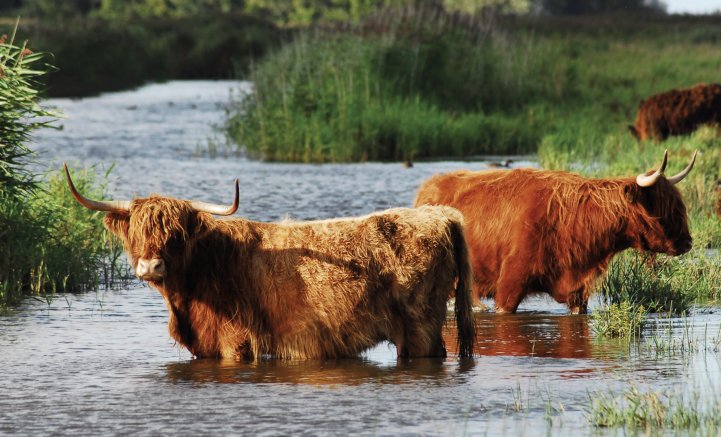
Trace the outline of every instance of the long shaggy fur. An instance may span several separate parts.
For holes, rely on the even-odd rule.
[[[455,291],[460,355],[472,354],[474,329],[471,308],[470,268],[462,230],[462,215],[449,207],[426,207],[418,209],[394,209],[359,218],[304,222],[259,223],[243,219],[217,220],[207,214],[193,211],[185,201],[162,197],[133,200],[129,214],[109,213],[105,220],[106,227],[121,238],[134,264],[140,259],[163,258],[168,275],[163,282],[150,282],[165,299],[170,313],[169,334],[196,356],[259,359],[265,356],[289,359],[352,357],[384,340],[394,342],[400,356],[443,356],[445,352],[441,331],[446,319],[446,302]]]
[[[415,205],[447,205],[459,209],[465,217],[465,231],[470,251],[475,281],[474,288],[478,296],[487,297],[494,296],[498,311],[513,312],[529,293],[547,292],[559,302],[566,302],[573,312],[585,312],[590,289],[596,278],[604,272],[614,254],[631,247],[646,251],[679,254],[691,249],[691,238],[688,230],[686,210],[678,190],[662,176],[653,187],[640,188],[633,178],[605,179],[590,179],[566,172],[519,169],[510,171],[496,170],[474,172],[460,171],[432,177],[420,186]]]
[[[641,141],[651,139],[662,141],[671,136],[691,133],[703,124],[721,124],[721,84],[700,84],[693,87],[684,89],[676,89],[654,95],[640,102],[634,126],[629,126],[631,133]]]

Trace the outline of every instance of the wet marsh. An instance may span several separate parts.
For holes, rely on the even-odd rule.
[[[721,319],[718,306],[692,306],[685,316],[646,316],[646,325],[636,338],[608,338],[596,335],[592,316],[568,315],[566,307],[539,296],[525,301],[516,316],[477,312],[477,357],[471,360],[445,359],[397,360],[394,348],[384,343],[353,360],[246,363],[192,358],[170,340],[167,331],[167,309],[159,293],[136,281],[123,289],[77,294],[58,294],[45,299],[30,298],[0,319],[3,378],[0,384],[0,432],[32,434],[62,433],[188,433],[326,434],[535,435],[583,435],[645,433],[647,424],[654,434],[686,429],[703,434],[717,434],[719,425],[708,406],[718,399],[721,382]],[[230,195],[234,177],[241,178],[241,215],[258,220],[313,219],[362,214],[394,206],[410,205],[419,182],[434,173],[464,168],[484,168],[483,162],[427,162],[405,170],[401,164],[368,163],[341,165],[272,164],[236,158],[214,159],[194,153],[214,135],[212,126],[222,122],[223,106],[237,82],[174,82],[83,100],[50,100],[66,114],[62,130],[38,132],[36,149],[42,151],[39,167],[57,169],[62,161],[104,169],[116,162],[107,189],[116,198],[157,193],[224,203]],[[641,398],[650,405],[647,423],[626,421],[628,403]],[[682,411],[657,422],[658,411]],[[446,333],[446,345],[453,345],[453,329]],[[533,161],[520,161],[513,166],[533,165]],[[591,313],[602,304],[594,300]]]

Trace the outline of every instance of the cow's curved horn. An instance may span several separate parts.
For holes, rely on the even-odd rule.
[[[662,176],[666,168],[668,159],[668,152],[666,149],[664,156],[662,164],[660,168],[650,175],[642,174],[638,175],[636,179],[637,184],[642,187],[649,187],[654,185],[658,179],[658,178]]]
[[[228,206],[213,204],[197,201],[189,201],[191,207],[195,210],[221,216],[228,216],[233,214],[237,211],[239,204],[239,185],[237,177],[235,180],[235,194],[233,204],[228,207]]]
[[[63,164],[68,184],[71,191],[76,200],[82,205],[89,209],[97,211],[116,212],[128,212],[130,209],[130,201],[97,201],[88,199],[82,196],[76,189],[73,183],[66,163]]]
[[[698,150],[695,150],[692,159],[685,169],[676,175],[666,179],[672,184],[676,184],[685,178],[689,174],[693,167],[697,156]]]

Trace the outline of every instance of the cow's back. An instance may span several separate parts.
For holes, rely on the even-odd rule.
[[[671,135],[684,134],[692,132],[703,123],[721,123],[721,84],[700,84],[690,88],[671,90],[651,96],[639,104],[635,125],[640,140],[645,140],[650,138],[662,140]]]
[[[309,222],[285,222],[273,224],[260,224],[261,243],[253,255],[255,265],[253,281],[262,300],[261,304],[277,339],[282,338],[288,356],[319,356],[321,351],[335,351],[332,356],[352,356],[384,339],[390,338],[399,328],[392,323],[399,318],[398,311],[408,311],[415,300],[419,311],[429,304],[426,292],[432,288],[429,282],[439,272],[447,272],[449,285],[445,296],[436,298],[442,307],[452,291],[454,263],[451,235],[452,225],[462,221],[462,215],[451,207],[426,207],[417,209],[397,208],[359,218],[338,219]]]
[[[539,172],[531,169],[508,170],[461,171],[433,176],[421,185],[415,200],[415,205],[447,205],[458,209],[464,216],[465,233],[470,251],[473,268],[479,293],[489,296],[503,266],[503,261],[511,254],[519,250],[539,251],[540,239],[535,230],[549,228],[544,225],[547,215],[547,209],[551,188],[548,181],[539,176]]]

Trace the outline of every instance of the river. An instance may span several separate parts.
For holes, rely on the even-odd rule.
[[[398,362],[392,346],[383,343],[357,359],[325,361],[244,363],[194,358],[171,341],[167,332],[167,310],[159,294],[138,281],[125,289],[81,294],[61,294],[47,300],[29,298],[0,320],[0,434],[141,434],[374,435],[595,435],[622,431],[592,428],[587,419],[592,397],[618,394],[631,385],[709,400],[717,399],[721,368],[714,342],[720,337],[721,321],[716,309],[699,309],[686,319],[657,319],[644,342],[633,344],[595,338],[589,316],[569,316],[564,307],[544,298],[525,301],[518,315],[503,316],[482,312],[477,314],[480,357],[470,360],[417,359]],[[390,207],[410,205],[419,182],[434,173],[463,168],[485,168],[484,162],[428,162],[406,169],[399,164],[371,163],[340,165],[269,164],[232,156],[209,157],[202,149],[222,137],[214,128],[222,122],[231,91],[247,90],[250,85],[236,82],[189,82],[177,81],[79,100],[58,99],[45,102],[63,111],[62,129],[40,131],[35,138],[39,168],[58,169],[64,161],[74,169],[91,166],[110,172],[109,192],[115,199],[155,193],[222,203],[231,201],[233,180],[238,177],[242,186],[239,214],[255,220],[316,219],[363,214]],[[696,350],[662,353],[650,346],[653,336],[679,344],[697,344]]]

